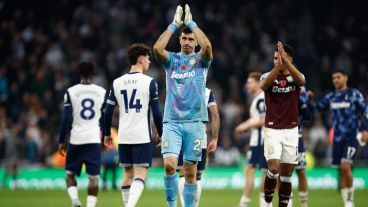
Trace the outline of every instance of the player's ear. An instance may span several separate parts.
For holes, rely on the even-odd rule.
[[[289,57],[290,59],[291,64],[293,61],[293,57]]]

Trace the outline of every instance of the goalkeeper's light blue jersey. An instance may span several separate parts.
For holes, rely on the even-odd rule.
[[[207,62],[202,61],[199,53],[194,53],[190,55],[186,55],[179,53],[169,52],[169,59],[163,66],[166,72],[166,96],[163,122],[173,122],[178,123],[202,121],[207,123],[208,119],[207,108],[205,97],[205,93],[207,73],[211,61]]]
[[[319,111],[330,110],[334,131],[334,138],[336,141],[349,140],[355,139],[358,132],[361,127],[367,130],[368,124],[368,107],[365,102],[362,94],[357,90],[353,88],[348,88],[347,90],[330,92],[318,103],[317,108]],[[361,116],[365,116],[365,122],[363,122],[363,127],[361,124]]]

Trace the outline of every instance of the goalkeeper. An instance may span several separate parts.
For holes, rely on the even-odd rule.
[[[208,122],[207,106],[205,99],[206,78],[208,69],[213,58],[211,43],[203,32],[192,19],[192,15],[189,6],[185,4],[185,16],[184,21],[185,27],[182,28],[179,38],[181,49],[178,53],[170,52],[165,49],[172,35],[183,23],[182,19],[183,11],[182,7],[178,5],[173,21],[159,38],[153,48],[156,58],[166,71],[166,93],[161,150],[164,160],[165,175],[164,179],[164,183],[167,203],[169,207],[177,207],[178,180],[176,173],[179,154],[182,148],[184,163],[184,175],[185,179],[184,190],[184,199],[185,207],[193,207],[197,191],[196,174],[197,164],[201,159],[202,145],[205,132],[204,131],[203,123]],[[215,150],[217,146],[217,139],[213,139],[208,145],[207,149],[210,152]],[[194,52],[198,43],[201,49],[198,53]]]

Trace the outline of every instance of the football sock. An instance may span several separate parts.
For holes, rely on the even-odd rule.
[[[180,201],[182,206],[184,206],[184,199],[183,194],[185,179],[183,176],[179,178],[178,187]]]
[[[199,207],[200,197],[201,197],[202,187],[201,182],[199,179],[197,182],[197,193],[195,199],[195,207]]]
[[[274,192],[276,187],[278,174],[274,174],[268,170],[267,172],[267,176],[265,178],[264,186],[265,192],[264,194],[265,200],[267,203],[271,203],[272,201]]]
[[[164,183],[166,198],[168,206],[169,207],[176,207],[177,205],[177,200],[178,184],[178,180],[176,174],[172,175],[166,176],[164,178]]]
[[[291,177],[281,176],[280,177],[280,182],[281,180],[279,191],[279,207],[287,207],[290,199],[291,198],[292,186],[291,181]]]
[[[122,186],[121,189],[122,198],[124,205],[124,206],[128,206],[127,205],[129,198],[130,186],[131,188],[130,184],[129,186]]]
[[[97,198],[96,196],[88,195],[87,198],[87,203],[86,207],[95,207],[96,206]]]
[[[184,185],[184,189],[183,193],[184,197],[184,201],[185,207],[194,207],[195,198],[197,194],[197,185],[195,184],[191,184],[185,183]]]
[[[72,201],[75,200],[79,200],[78,193],[78,191],[77,186],[71,186],[67,188],[67,190],[68,194]]]
[[[144,189],[145,181],[139,178],[135,178],[130,188],[129,195],[129,199],[127,205],[127,207],[134,207],[137,203]]]
[[[244,195],[242,195],[239,205],[239,206],[243,207],[247,207],[250,201],[250,198],[249,198]]]

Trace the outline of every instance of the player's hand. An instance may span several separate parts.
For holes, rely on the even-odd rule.
[[[112,148],[113,146],[113,140],[111,136],[105,136],[104,141],[104,145],[109,148]]]
[[[192,31],[193,31],[193,29],[197,27],[197,25],[192,19],[192,15],[191,13],[190,8],[187,3],[185,6],[185,15],[184,22],[187,27]]]
[[[59,143],[58,147],[58,151],[60,155],[65,156],[66,152],[66,148],[65,144],[61,144]]]
[[[283,64],[289,62],[290,62],[289,58],[288,58],[284,49],[284,48],[283,44],[279,41],[278,40],[277,46],[278,50],[278,54],[280,55],[282,61],[281,63]]]
[[[216,138],[212,138],[212,139],[208,145],[207,147],[207,151],[208,153],[212,153],[217,149],[217,145],[218,139]]]
[[[158,135],[156,135],[155,140],[157,142],[156,147],[160,147],[161,145],[161,137]]]
[[[183,8],[179,5],[178,5],[174,16],[173,21],[168,27],[168,29],[174,33],[176,29],[180,27],[183,23],[182,18],[183,12]]]
[[[235,133],[238,138],[242,133],[246,132],[249,128],[249,125],[247,123],[243,123],[239,125],[235,128]]]

